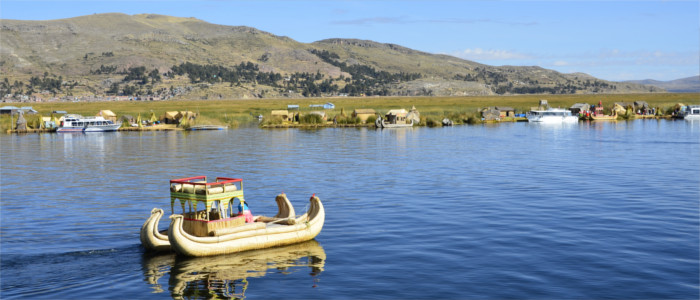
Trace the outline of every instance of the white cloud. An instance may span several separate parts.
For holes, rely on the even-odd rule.
[[[516,60],[527,59],[531,58],[531,56],[520,53],[504,50],[498,50],[490,49],[486,50],[479,48],[475,48],[473,49],[466,49],[461,51],[457,51],[449,54],[457,57],[469,60],[478,61],[503,60]]]
[[[560,60],[556,60],[558,61],[553,62],[553,65],[558,66],[566,66],[570,64],[566,61]]]

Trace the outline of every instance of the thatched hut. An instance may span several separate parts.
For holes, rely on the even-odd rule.
[[[179,122],[179,112],[177,111],[166,111],[161,119],[165,124],[178,124]]]
[[[290,121],[293,117],[293,113],[290,114],[288,110],[273,110],[271,113],[271,117],[274,118],[280,118],[284,121]]]
[[[635,109],[644,109],[649,107],[649,104],[645,101],[635,101],[634,103]]]
[[[589,111],[590,109],[590,105],[586,103],[576,103],[570,107],[569,110],[574,114],[578,114],[582,112],[583,111]]]
[[[353,117],[359,118],[362,122],[366,122],[369,117],[374,115],[375,117],[376,113],[374,109],[355,109],[352,114]]]
[[[191,111],[180,111],[179,114],[179,119],[185,118],[187,120],[195,119],[197,116],[197,114]]]
[[[620,103],[616,102],[613,106],[612,111],[617,113],[618,115],[622,115],[626,113],[627,109],[627,106],[624,106]]]
[[[97,115],[98,116],[102,116],[105,120],[109,120],[115,122],[117,121],[117,115],[113,112],[110,110],[100,110]]]
[[[619,106],[625,109],[626,110],[628,108],[634,109],[635,107],[635,106],[634,102],[616,102],[615,101],[614,106]]]
[[[490,121],[499,120],[500,118],[500,113],[497,109],[493,108],[486,108],[481,110],[481,114],[485,121]]]
[[[498,113],[500,118],[511,117],[515,117],[514,110],[512,107],[495,107],[494,109],[499,112]]]

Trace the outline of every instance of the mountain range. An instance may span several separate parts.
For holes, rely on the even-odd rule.
[[[673,80],[667,81],[661,81],[650,79],[642,80],[638,80],[624,81],[626,82],[653,86],[664,89],[670,92],[682,93],[695,92],[700,92],[700,75]]]
[[[109,13],[46,21],[0,20],[0,91],[2,95],[44,93],[73,96],[110,94],[156,94],[188,99],[217,97],[222,98],[387,95],[411,96],[420,95],[451,96],[544,93],[570,94],[662,92],[675,86],[643,81],[611,82],[582,73],[566,74],[535,66],[491,66],[447,55],[426,53],[397,45],[357,39],[329,39],[304,44],[284,36],[279,36],[250,27],[217,25],[193,18],[184,18],[150,14],[129,15],[117,13]]]

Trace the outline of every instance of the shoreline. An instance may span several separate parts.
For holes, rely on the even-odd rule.
[[[376,128],[374,124],[364,123],[366,124],[286,124],[262,125],[256,126],[260,129],[306,129],[329,128]],[[420,125],[415,125],[412,127],[445,127],[471,125],[509,123],[528,122],[527,118],[509,118],[501,120],[486,120],[473,124],[465,123],[461,123],[447,126],[443,125],[438,125],[432,126],[424,124]],[[153,127],[149,126],[140,128],[136,127],[130,127],[120,128],[115,131],[120,132],[142,132],[165,131],[204,131],[202,130],[192,130],[176,127]],[[579,119],[579,122],[622,122],[638,120],[673,120],[677,119],[670,116],[654,116],[644,115],[629,119],[606,119],[602,120],[584,119]],[[6,130],[5,134],[23,134],[58,133],[54,127],[49,129]]]
[[[123,132],[130,131],[183,131],[186,129],[174,127],[145,127],[141,128],[135,127],[125,127],[123,128],[119,128],[115,131],[125,131]],[[45,133],[58,133],[56,128],[46,128],[42,129],[35,129],[15,130],[8,130],[4,133],[9,134],[22,134]]]
[[[335,115],[349,115],[354,109],[373,109],[381,116],[390,109],[416,107],[427,123],[422,125],[438,126],[443,117],[454,121],[455,125],[465,122],[467,118],[473,121],[482,117],[478,113],[485,108],[500,106],[513,108],[517,112],[523,113],[528,111],[542,99],[548,100],[550,107],[569,107],[576,103],[602,103],[608,108],[616,102],[627,102],[644,101],[651,107],[655,107],[666,117],[671,117],[670,112],[678,103],[687,105],[697,103],[700,93],[660,93],[658,94],[614,94],[562,95],[538,94],[526,95],[492,96],[417,97],[359,97],[280,99],[214,100],[141,101],[70,103],[53,102],[43,103],[32,103],[35,110],[43,116],[49,116],[54,111],[66,111],[76,114],[90,116],[101,110],[109,109],[119,116],[129,115],[133,116],[153,114],[159,118],[169,111],[191,111],[197,113],[197,122],[222,125],[232,128],[257,122],[257,116],[263,115],[265,119],[270,119],[272,110],[283,110],[290,105],[299,106],[299,112],[303,114],[318,110],[310,107],[331,100],[335,108],[323,110],[329,118]],[[260,128],[303,128],[372,126],[357,124],[341,124],[330,126],[321,123],[300,125],[266,124]],[[7,130],[15,125],[10,116],[2,115],[0,119],[0,127],[3,133],[34,133],[34,130],[18,132]],[[127,128],[119,130],[128,131],[183,130],[184,129]],[[31,125],[37,117],[25,116]],[[491,120],[485,123],[498,123]]]

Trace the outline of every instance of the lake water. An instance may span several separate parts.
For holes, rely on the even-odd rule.
[[[586,123],[553,126],[517,123],[490,125],[380,130],[370,129],[266,130],[247,128],[226,131],[1,135],[0,298],[80,298],[147,299],[233,297],[255,299],[303,298],[344,299],[366,298],[589,299],[699,299],[700,122],[639,120],[630,122]],[[326,223],[319,237],[308,243],[232,255],[192,259],[166,255],[145,254],[139,240],[139,229],[155,206],[169,211],[168,180],[199,175],[244,178],[247,199],[254,214],[274,215],[278,211],[273,197],[284,191],[299,212],[306,210],[311,193],[317,193],[326,208]],[[169,220],[164,217],[160,226],[166,228]]]

